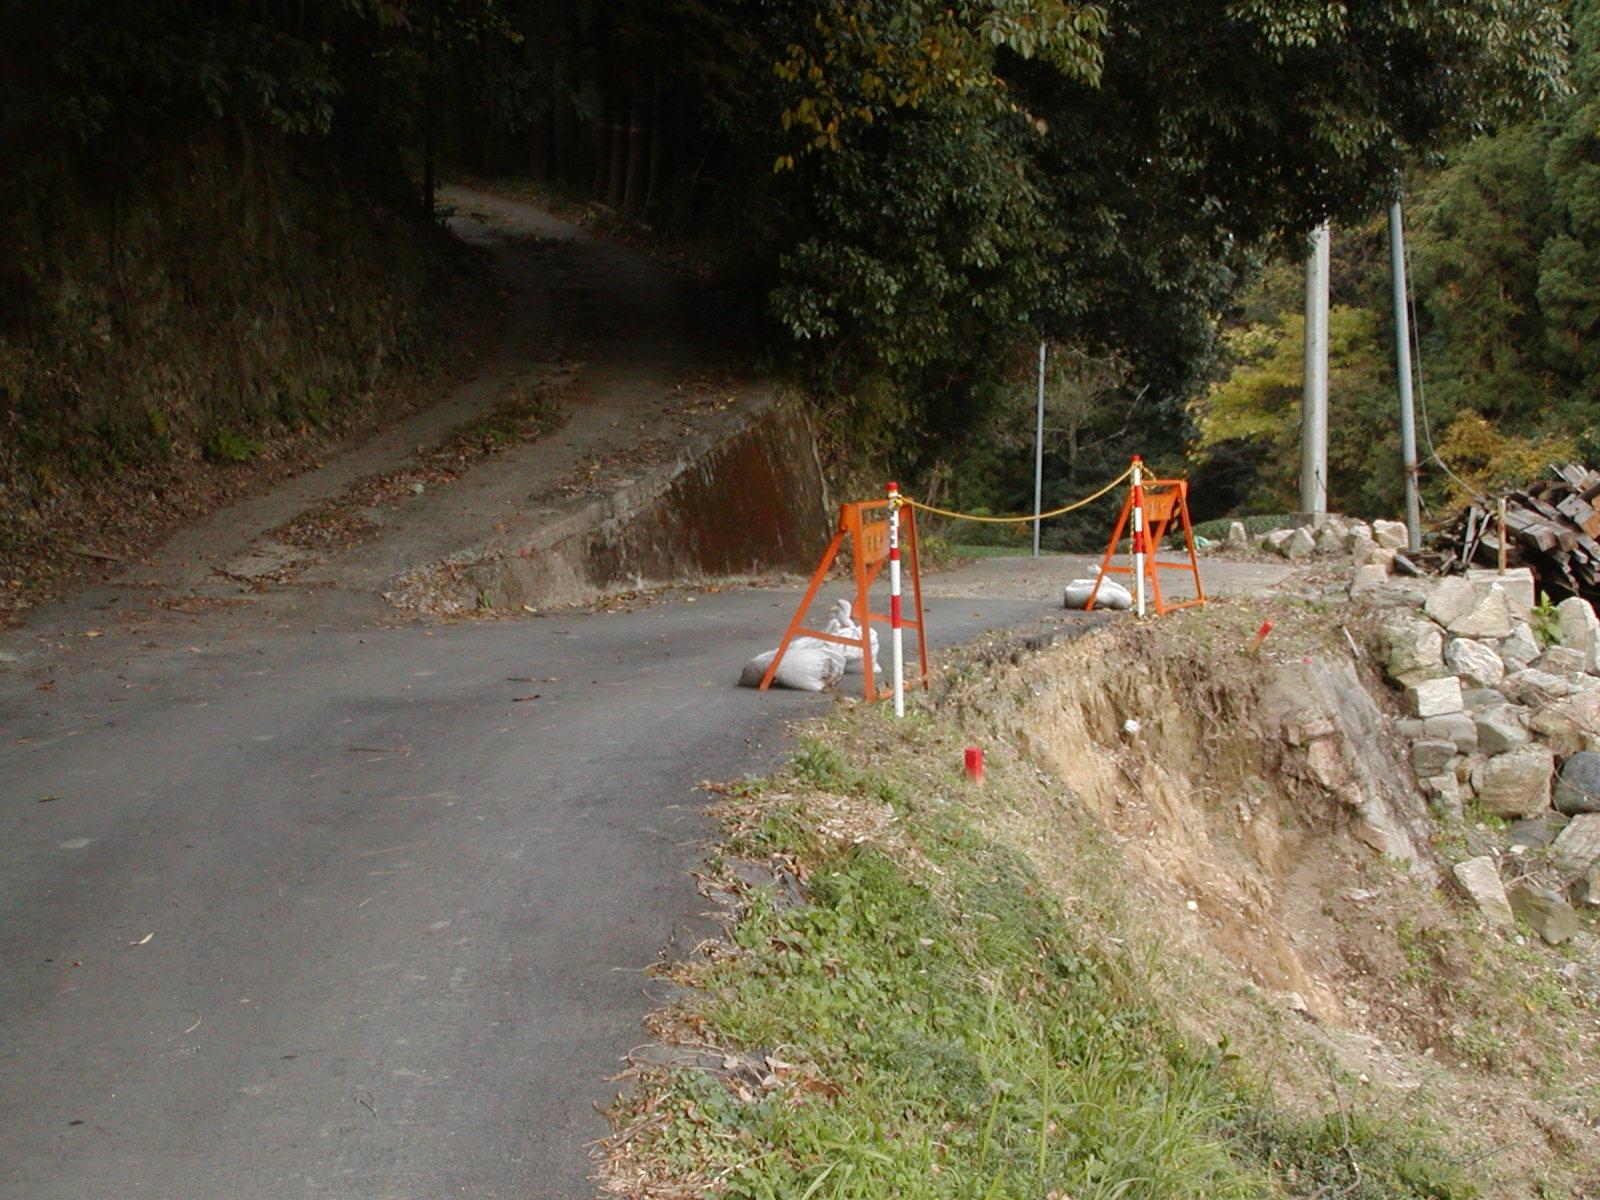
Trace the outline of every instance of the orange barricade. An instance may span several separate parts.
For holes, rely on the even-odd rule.
[[[1145,538],[1144,569],[1156,613],[1160,614],[1205,603],[1197,555],[1187,502],[1187,480],[1144,479],[1142,483]],[[1109,574],[1133,574],[1136,568],[1113,563],[1118,546],[1128,525],[1134,504],[1136,486],[1130,488],[1113,531],[1094,589],[1085,607],[1085,611],[1092,611],[1101,585]],[[1164,569],[1189,571],[1194,575],[1196,598],[1168,604],[1162,597],[1159,572]],[[1187,552],[1187,561],[1159,561],[1159,549],[1174,519],[1180,522]]]
[[[890,614],[870,611],[870,591],[889,556],[888,519],[869,520],[867,515],[889,507],[888,499],[841,504],[838,526],[759,686],[767,690],[792,641],[799,635],[861,648],[864,696],[870,702],[891,696],[893,688],[877,689],[871,649],[871,622],[890,623]],[[862,635],[854,639],[806,627],[802,624],[847,537],[852,544],[855,596],[851,614]],[[912,585],[914,619],[901,619],[901,627],[916,629],[920,669],[918,677],[910,682],[927,685],[929,665],[924,627],[917,540],[914,508],[902,503],[900,513],[903,541],[907,552]]]

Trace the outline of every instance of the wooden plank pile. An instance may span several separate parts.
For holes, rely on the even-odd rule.
[[[1538,481],[1525,490],[1506,493],[1506,565],[1531,567],[1540,587],[1556,598],[1572,593],[1600,603],[1600,474],[1583,466],[1570,464],[1553,468],[1554,477]],[[1464,570],[1468,565],[1496,566],[1500,549],[1497,508],[1472,505],[1443,532],[1446,555],[1445,569]]]

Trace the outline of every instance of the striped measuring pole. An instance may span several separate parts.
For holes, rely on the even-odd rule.
[[[905,713],[903,667],[903,642],[901,596],[900,521],[899,512],[901,501],[897,482],[889,482],[887,486],[888,518],[891,642],[894,711],[896,718],[903,718]],[[865,652],[870,654],[870,633]]]
[[[1134,455],[1131,462],[1132,520],[1131,547],[1132,547],[1136,614],[1141,619],[1145,614],[1145,558],[1146,554],[1142,475],[1142,461],[1140,456]]]

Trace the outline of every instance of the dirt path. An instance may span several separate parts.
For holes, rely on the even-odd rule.
[[[617,493],[689,444],[730,431],[771,398],[765,389],[707,368],[708,323],[697,284],[630,250],[598,239],[530,205],[481,192],[451,188],[442,197],[456,208],[452,229],[492,253],[511,310],[502,344],[476,371],[433,405],[271,490],[229,505],[184,528],[144,561],[108,568],[102,580],[69,599],[37,610],[21,627],[0,635],[0,667],[37,661],[48,647],[70,646],[90,632],[110,637],[171,613],[223,607],[276,622],[327,624],[390,619],[384,596],[397,578],[451,558],[494,551],[544,526],[582,521],[586,506]],[[497,446],[441,473],[435,466],[453,437],[532,399],[554,414],[555,431]],[[315,536],[319,523],[336,527],[325,536]]]

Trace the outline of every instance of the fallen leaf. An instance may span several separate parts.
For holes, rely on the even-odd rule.
[[[129,943],[130,946],[135,947],[144,945],[150,942],[154,936],[152,932],[145,935],[139,940]]]

